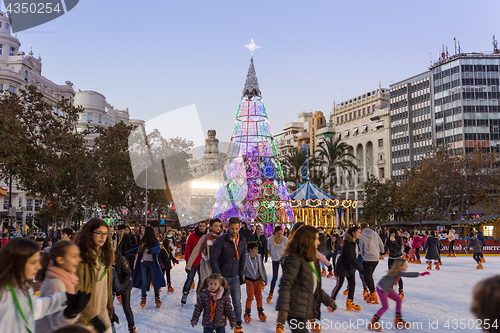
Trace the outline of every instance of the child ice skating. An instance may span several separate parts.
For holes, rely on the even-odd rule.
[[[478,266],[475,268],[479,269],[483,269],[483,266],[481,260],[481,253],[482,255],[481,248],[481,241],[478,239],[476,234],[472,231],[469,234],[469,240],[467,249],[470,250],[472,247],[473,251],[473,259],[477,262]]]
[[[17,333],[30,333],[35,332],[35,321],[49,315],[62,311],[65,318],[75,318],[87,305],[90,295],[84,292],[72,294],[62,291],[46,297],[35,297],[33,289],[29,283],[33,280],[41,267],[39,259],[40,255],[39,246],[31,240],[19,237],[8,241],[0,251],[0,260],[2,267],[0,274],[0,326],[2,332]]]
[[[425,257],[428,262],[429,267],[428,265],[427,269],[432,271],[432,262],[435,261],[435,266],[436,270],[440,270],[440,252],[441,244],[438,238],[436,237],[435,236],[435,232],[431,231],[430,235],[427,238],[427,240],[425,244],[424,251],[426,251],[426,255]]]
[[[75,289],[78,279],[75,273],[79,263],[81,261],[79,248],[72,241],[66,240],[62,240],[54,244],[50,251],[45,253],[41,263],[42,267],[37,275],[37,281],[42,282],[40,292],[40,296],[45,297],[63,291],[71,294],[75,294]],[[35,322],[35,328],[37,333],[51,332],[62,326],[75,323],[78,317],[68,318],[62,312],[58,312],[40,319]]]
[[[229,287],[225,279],[219,274],[214,273],[204,280],[204,281],[199,289],[199,293],[193,314],[191,324],[194,328],[197,324],[200,316],[203,311],[202,325],[204,328],[203,333],[225,333],[226,318],[230,320],[231,327],[237,327],[236,318],[232,306],[232,304],[229,293]]]
[[[167,288],[168,292],[175,292],[171,284],[171,276],[170,272],[172,268],[172,264],[179,264],[178,260],[174,256],[169,238],[164,238],[161,249],[158,256],[159,261],[163,276],[167,275],[166,276],[167,280]]]
[[[246,306],[244,317],[245,322],[251,322],[251,305],[254,298],[255,298],[257,304],[258,316],[261,321],[265,322],[268,317],[264,314],[262,298],[262,289],[261,287],[263,283],[267,283],[267,276],[259,251],[259,245],[255,242],[249,242],[247,245],[248,254],[245,263],[246,266],[245,279],[247,295]]]
[[[368,325],[368,330],[381,331],[382,328],[379,322],[380,317],[389,309],[388,298],[393,299],[396,303],[396,315],[394,323],[394,326],[399,329],[409,328],[409,324],[402,319],[401,312],[402,300],[399,296],[393,289],[393,287],[397,282],[400,277],[417,277],[423,275],[429,275],[429,272],[417,273],[419,272],[406,272],[408,266],[404,259],[395,259],[387,275],[382,278],[377,285],[376,289],[382,306],[373,317],[371,321]]]

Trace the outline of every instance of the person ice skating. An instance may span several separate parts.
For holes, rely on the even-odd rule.
[[[93,218],[84,224],[82,228],[74,237],[74,241],[80,249],[80,255],[82,260],[79,264],[75,274],[79,278],[76,289],[85,291],[92,294],[90,300],[78,319],[77,323],[87,326],[93,326],[92,321],[96,316],[103,325],[107,332],[111,332],[111,321],[114,311],[113,307],[112,280],[113,276],[112,271],[112,266],[114,259],[114,252],[111,240],[108,240],[109,231],[108,224],[103,220],[99,218]]]
[[[481,230],[479,229],[477,229],[476,235],[477,239],[481,242],[481,251],[480,255],[482,264],[483,262],[484,264],[485,260],[484,256],[482,252],[482,247],[486,245],[486,241],[484,236]],[[475,227],[474,229],[476,229]]]
[[[247,297],[244,318],[245,322],[251,322],[251,305],[254,298],[255,298],[257,305],[258,316],[261,321],[265,322],[268,317],[264,314],[262,298],[262,290],[261,286],[267,282],[267,275],[260,255],[258,252],[259,248],[256,242],[249,242],[247,245],[247,252],[245,278]]]
[[[267,239],[263,232],[262,231],[262,225],[258,224],[255,228],[255,232],[251,235],[250,240],[256,242],[258,245],[259,253],[262,260],[266,263],[267,263],[268,257],[268,246]]]
[[[341,247],[340,236],[337,234],[333,234],[330,239],[327,243],[327,248],[329,245],[332,249],[331,255],[329,256],[327,255],[326,257],[329,262],[332,262],[333,271],[336,276],[335,269],[337,257],[341,249]],[[333,263],[332,261],[333,258]]]
[[[395,227],[391,227],[389,231],[389,236],[386,240],[384,248],[385,252],[389,251],[388,269],[391,269],[392,265],[396,259],[399,259],[403,257],[402,250],[402,239]],[[401,298],[404,298],[403,283],[402,277],[398,279],[399,289],[398,293]]]
[[[245,284],[246,247],[247,243],[245,238],[239,236],[240,222],[238,217],[229,218],[229,224],[228,233],[220,236],[213,243],[210,254],[210,266],[213,273],[221,274],[226,280],[230,288],[230,292],[236,319],[237,324],[235,329],[235,333],[242,333],[242,320],[241,297],[241,290],[240,285]]]
[[[425,244],[424,251],[426,251],[426,253],[425,257],[428,262],[429,267],[428,265],[427,269],[432,271],[432,262],[435,261],[435,266],[436,270],[440,270],[439,260],[440,262],[440,257],[439,253],[441,245],[440,241],[436,236],[435,238],[435,234],[434,230],[432,230],[427,238],[427,240]]]
[[[126,317],[129,333],[137,333],[136,331],[134,317],[132,309],[130,304],[132,284],[132,271],[130,268],[128,261],[126,257],[120,254],[119,250],[115,250],[115,259],[113,267],[118,277],[121,287],[120,291],[116,294],[119,299]]]
[[[477,269],[483,269],[483,266],[481,260],[481,243],[476,234],[474,234],[474,231],[470,231],[469,235],[469,239],[468,243],[467,250],[473,249],[473,258],[477,263],[478,264]]]
[[[236,327],[237,325],[235,314],[231,305],[231,300],[229,294],[229,287],[227,282],[220,274],[214,273],[203,281],[203,283],[199,288],[197,300],[191,321],[193,327],[197,325],[200,316],[203,311],[202,325],[204,328],[203,333],[225,333],[225,327],[227,323],[226,317],[230,322],[231,327]]]
[[[271,281],[269,294],[266,300],[269,304],[272,300],[274,291],[276,283],[278,278],[279,268],[282,263],[284,259],[284,252],[286,244],[288,240],[287,236],[283,236],[283,231],[281,227],[277,226],[274,230],[274,234],[268,238],[268,248],[271,252],[272,268],[273,272],[273,276]]]
[[[36,281],[41,282],[40,295],[42,297],[49,296],[59,292],[67,292],[71,294],[75,294],[75,289],[78,279],[75,273],[78,266],[81,260],[79,247],[71,241],[67,240],[62,240],[54,244],[54,245],[48,253],[47,251],[41,260],[41,269],[37,272]],[[58,312],[35,321],[35,329],[37,333],[48,333],[64,325],[75,323],[79,317],[69,318],[62,313],[64,312]]]
[[[61,291],[49,296],[35,297],[34,292],[30,282],[34,280],[41,267],[39,247],[33,240],[20,237],[9,240],[0,250],[0,261],[2,265],[0,272],[0,331],[12,333],[35,333],[35,321],[50,315],[62,312],[63,316],[69,319],[74,319],[86,306],[91,295],[81,291],[71,294],[65,291]]]
[[[384,252],[384,245],[379,235],[373,230],[369,228],[367,223],[363,222],[361,225],[361,234],[359,244],[361,255],[363,259],[362,266],[363,264],[364,275],[365,281],[369,291],[369,295],[366,299],[367,303],[378,304],[378,299],[375,290],[375,286],[373,278],[373,273],[379,262],[380,254]]]
[[[388,232],[385,225],[380,228],[379,234],[379,238],[380,237],[383,243],[384,245],[388,237]],[[384,260],[385,252],[383,254],[381,251],[379,259],[382,260]]]
[[[500,322],[500,313],[498,310],[500,307],[500,275],[495,275],[482,280],[476,284],[472,292],[473,296],[472,302],[470,310],[478,320],[484,332],[493,333],[498,333],[499,329],[498,326]]]
[[[134,249],[129,250],[126,254],[128,255],[137,254],[136,264],[133,276],[133,287],[141,289],[141,307],[145,307],[147,299],[147,293],[150,289],[150,285],[152,282],[155,296],[155,305],[159,308],[162,304],[159,293],[159,289],[166,286],[165,279],[163,276],[158,260],[158,255],[161,249],[160,245],[155,235],[153,228],[148,225],[145,229],[144,235],[141,240],[141,245]]]
[[[282,333],[284,328],[285,321],[288,321],[292,333],[297,333],[308,332],[308,328],[315,319],[321,320],[321,313],[320,308],[322,303],[332,309],[332,311],[336,309],[335,301],[324,292],[321,287],[322,280],[320,274],[320,268],[316,249],[319,244],[319,233],[317,229],[311,226],[304,225],[300,227],[300,231],[293,232],[285,250],[286,255],[283,267],[283,273],[278,292],[278,296],[276,308],[278,314],[277,323],[278,321],[277,333]],[[321,329],[313,329],[317,332]]]
[[[201,257],[198,274],[202,282],[213,273],[210,266],[210,253],[213,243],[222,233],[221,227],[221,223],[220,219],[216,218],[210,220],[210,226],[208,231],[199,240],[197,245],[192,251],[189,259],[186,264],[186,270],[191,270],[196,258],[201,252]],[[200,287],[201,283],[197,285]]]
[[[422,244],[422,239],[420,235],[415,232],[414,233],[412,243],[412,249],[415,256],[415,260],[414,263],[421,264],[420,253],[419,253],[423,243]]]
[[[362,273],[364,273],[363,268],[357,263],[356,249],[357,245],[356,242],[359,238],[361,234],[359,227],[351,227],[344,236],[345,240],[342,248],[340,257],[337,261],[336,269],[335,270],[337,278],[337,282],[332,292],[332,298],[335,300],[346,278],[348,282],[348,297],[346,303],[346,311],[360,311],[360,306],[354,304],[353,301],[355,289],[355,271],[357,270]]]
[[[448,257],[456,257],[456,255],[453,247],[455,242],[456,237],[455,235],[455,231],[454,229],[450,229],[448,234],[446,236],[449,242],[449,252]]]
[[[388,272],[378,283],[376,289],[382,306],[373,317],[367,328],[370,330],[381,331],[381,326],[379,322],[380,317],[389,309],[388,298],[393,299],[396,303],[396,314],[394,322],[395,328],[400,329],[411,328],[410,324],[402,320],[401,310],[403,301],[393,289],[393,287],[401,277],[416,277],[431,274],[427,272],[420,273],[416,272],[406,272],[407,268],[407,262],[401,258],[394,260],[392,265]]]
[[[170,241],[167,237],[163,241],[158,257],[163,276],[166,276],[167,282],[167,288],[168,292],[175,292],[171,284],[171,274],[170,272],[172,268],[172,263],[179,264],[179,261],[174,257]]]
[[[183,287],[183,294],[181,300],[181,304],[186,304],[188,296],[194,282],[195,275],[198,273],[198,288],[201,284],[200,267],[201,255],[200,251],[192,263],[190,269],[186,266],[186,271],[187,275],[186,280]],[[200,221],[192,234],[188,237],[184,256],[187,264],[191,258],[191,254],[197,245],[202,236],[206,234],[207,226],[207,221]]]

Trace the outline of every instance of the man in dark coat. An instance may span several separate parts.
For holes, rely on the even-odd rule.
[[[476,235],[477,239],[481,242],[481,253],[480,251],[481,262],[485,262],[484,256],[482,252],[482,247],[486,245],[486,240],[481,230],[479,229],[478,228]]]
[[[247,227],[247,223],[246,222],[242,222],[241,225],[241,229],[239,230],[239,234],[246,238],[247,243],[249,241],[252,234],[252,231]]]
[[[116,249],[121,255],[125,257],[128,263],[131,270],[134,264],[135,257],[134,255],[130,256],[125,255],[125,252],[133,248],[131,240],[129,235],[125,233],[126,225],[122,224],[118,226],[117,241]]]
[[[113,266],[117,274],[119,281],[121,285],[121,290],[116,294],[118,299],[122,305],[127,321],[129,330],[131,332],[135,332],[135,328],[134,317],[130,304],[131,291],[132,287],[132,271],[129,266],[127,259],[117,250],[115,252],[115,262]]]
[[[263,259],[267,264],[268,256],[268,250],[267,239],[263,233],[262,232],[262,227],[260,224],[256,226],[255,231],[250,237],[249,241],[253,241],[257,243],[258,247],[259,254],[261,255],[261,259]]]
[[[183,295],[181,299],[181,303],[185,305],[196,273],[198,273],[198,288],[201,284],[201,280],[199,271],[200,267],[201,256],[201,252],[200,252],[193,263],[190,270],[186,269],[187,278],[183,287]],[[202,236],[206,234],[207,226],[207,221],[200,221],[192,234],[188,238],[186,246],[185,255],[185,259],[186,263],[189,261],[191,254],[198,243]]]
[[[245,283],[245,264],[247,240],[239,234],[240,226],[240,221],[238,217],[234,217],[229,220],[228,233],[218,237],[213,243],[210,255],[210,265],[213,273],[221,274],[226,280],[230,288],[231,297],[233,304],[237,325],[234,333],[242,333],[242,321],[241,292],[240,285]]]

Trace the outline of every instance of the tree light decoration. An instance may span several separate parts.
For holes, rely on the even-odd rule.
[[[250,63],[245,85],[237,114],[224,167],[221,176],[211,216],[220,218],[223,222],[227,222],[232,217],[238,217],[244,222],[275,223],[293,223],[295,220],[287,187],[284,181],[283,171],[279,161],[265,106],[263,104],[252,57]]]

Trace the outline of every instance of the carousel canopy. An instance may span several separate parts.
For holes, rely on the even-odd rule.
[[[307,200],[312,199],[320,200],[327,199],[325,200],[332,199],[337,199],[322,191],[309,181],[308,181],[298,189],[289,195],[291,199],[299,200],[303,200],[303,199]]]

